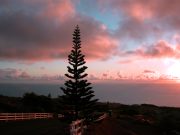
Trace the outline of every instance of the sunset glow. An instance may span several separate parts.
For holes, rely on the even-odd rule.
[[[176,80],[180,79],[180,34],[179,30],[180,26],[179,16],[180,8],[180,0],[172,0],[170,5],[168,0],[99,0],[34,0],[30,1],[18,0],[0,0],[0,82],[34,82],[42,80],[45,82],[48,80],[55,81],[63,80],[66,72],[67,61],[67,57],[71,49],[72,43],[72,34],[74,27],[78,24],[81,30],[82,52],[86,55],[86,59],[88,68],[89,79],[94,80],[136,80],[140,81],[165,80]]]
[[[168,74],[172,76],[177,77],[177,79],[180,79],[180,62],[178,62],[174,64],[168,68]]]

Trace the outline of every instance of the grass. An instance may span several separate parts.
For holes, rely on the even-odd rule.
[[[68,124],[59,120],[55,119],[41,119],[39,120],[35,120],[21,121],[17,121],[1,122],[0,125],[0,134],[3,135],[68,135],[69,133]]]

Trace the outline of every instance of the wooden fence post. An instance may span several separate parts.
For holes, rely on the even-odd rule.
[[[83,124],[84,120],[75,120],[77,121],[72,121],[72,123],[70,125],[70,135],[82,135],[84,131],[83,132],[84,128],[83,130]]]

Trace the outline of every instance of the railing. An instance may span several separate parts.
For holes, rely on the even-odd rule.
[[[108,117],[108,115],[109,114],[105,113],[104,114],[100,116],[97,120],[94,121],[97,122],[98,122]]]
[[[84,130],[83,128],[83,124],[84,120],[75,120],[77,121],[73,121],[71,125],[70,123],[70,135],[82,135]]]
[[[0,121],[8,121],[19,120],[23,120],[38,119],[53,118],[53,114],[51,113],[0,113]]]
[[[63,118],[64,116],[65,115],[59,114],[58,113],[58,118]]]

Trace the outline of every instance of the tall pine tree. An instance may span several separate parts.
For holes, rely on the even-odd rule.
[[[79,119],[84,118],[87,120],[91,118],[94,111],[94,108],[97,101],[97,99],[93,99],[94,95],[94,91],[92,90],[91,83],[88,82],[85,78],[86,78],[88,74],[84,73],[87,68],[87,67],[83,65],[86,63],[84,59],[85,55],[82,54],[81,49],[80,30],[78,26],[76,26],[76,27],[73,34],[73,44],[72,49],[70,55],[68,55],[69,66],[67,66],[68,72],[68,73],[64,75],[69,79],[64,83],[65,87],[61,87],[62,90],[64,94],[62,97],[62,99],[63,105],[71,111],[71,115],[73,115],[73,119]]]

